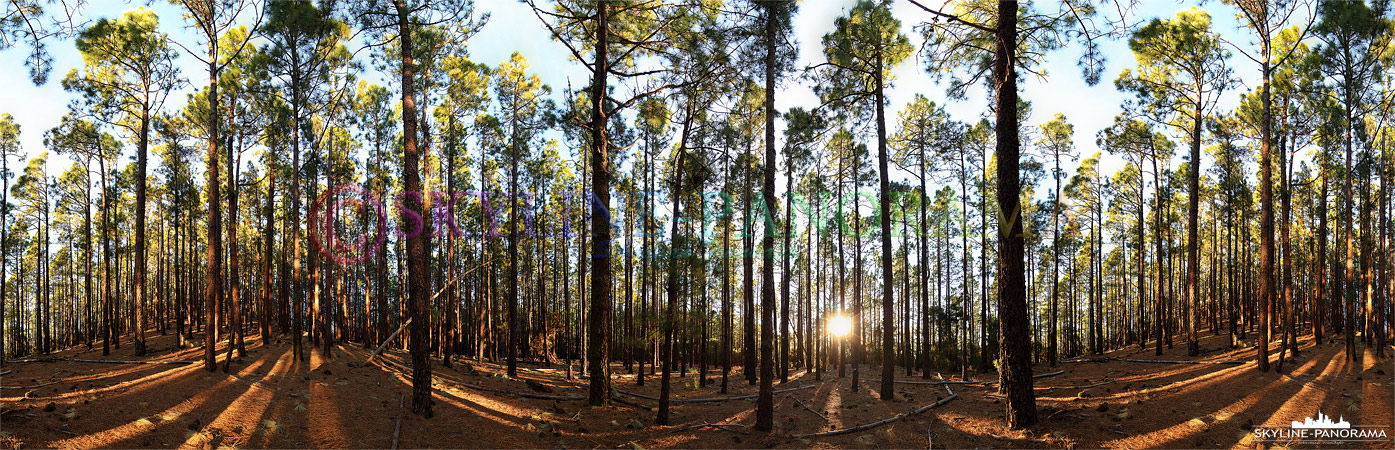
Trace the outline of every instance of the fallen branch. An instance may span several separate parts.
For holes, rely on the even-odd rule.
[[[969,385],[993,385],[999,383],[996,381],[942,381],[928,382],[895,380],[895,382],[899,384],[930,385],[954,385],[958,384]],[[1058,375],[1065,373],[1064,369],[1055,372],[1033,375],[1033,378],[1043,378]]]
[[[652,411],[652,408],[635,402],[631,402],[623,399],[618,396],[612,396],[611,399],[617,403],[629,406],[646,411]]]
[[[703,398],[695,399],[671,399],[670,402],[675,403],[699,403],[751,399],[757,398],[759,394],[753,394],[749,395],[728,397]],[[798,387],[771,391],[773,394],[783,393],[805,389],[814,388],[816,385],[806,385]],[[645,399],[657,401],[658,398],[651,396],[629,392],[618,389],[615,391],[623,394]]]
[[[1004,441],[1024,440],[1028,441],[1039,442],[1050,442],[1049,440],[1041,438],[1013,438],[1001,436],[989,433],[988,436],[997,440]]]
[[[1083,386],[1051,386],[1053,387],[1036,386],[1035,389],[1045,390],[1064,389],[1087,389],[1104,385],[1114,383],[1114,379],[1109,381]]]
[[[401,411],[405,397],[405,395],[400,397],[399,402],[399,412],[392,437],[391,446],[391,450],[396,450],[398,447],[402,416],[401,418]]]
[[[647,395],[629,392],[617,388],[613,388],[614,391],[618,393],[635,397],[648,400],[654,401],[658,401],[659,398]]]
[[[1058,415],[1068,412],[1078,411],[1083,410],[1083,406],[1078,408],[1070,409],[1062,409],[1051,414],[1047,416],[1047,420],[1055,417]]]
[[[439,379],[439,381],[481,391],[498,393],[527,398],[550,400],[582,400],[587,398],[583,396],[551,395],[491,388],[483,386],[457,382],[445,379]]]
[[[526,398],[563,401],[564,400],[582,400],[587,397],[581,396],[569,396],[540,394],[534,393],[491,388],[483,386],[459,382],[433,375],[433,383],[438,383],[454,385],[481,391],[498,393]],[[400,370],[407,371],[411,371],[408,367],[388,359],[382,359],[375,361],[380,364],[385,363]]]
[[[46,383],[35,385],[22,387],[22,389],[32,389],[51,385],[59,383],[63,381],[64,380],[56,380],[58,381],[54,381]]]
[[[0,376],[2,376],[10,374],[13,371],[7,370],[6,371],[0,372]]]
[[[989,385],[997,383],[993,381],[943,381],[931,382],[909,381],[905,381],[897,380],[896,383],[901,384],[924,385]]]
[[[398,329],[388,336],[383,342],[361,365],[366,365],[370,362],[389,345],[397,335],[403,331],[410,323],[412,319],[408,318]]]
[[[831,436],[851,433],[865,430],[905,419],[923,412],[948,403],[953,400],[959,397],[958,394],[954,394],[947,385],[946,390],[950,392],[950,396],[927,405],[907,413],[870,423],[842,429],[824,432],[799,435],[792,435],[791,437],[796,439]]]
[[[737,429],[729,429],[725,427],[745,427],[745,424],[733,423],[704,423],[689,425],[677,428],[669,433],[674,433],[699,428],[709,427],[741,434],[750,434],[749,432]]]
[[[1245,364],[1249,361],[1236,361],[1232,360],[1222,361],[1189,361],[1167,360],[1147,360],[1119,358],[1087,358],[1083,359],[1067,360],[1060,361],[1070,363],[1093,362],[1108,362],[1112,361],[1125,362],[1148,363],[1173,364],[1206,364],[1229,365],[1236,365]]]
[[[866,430],[901,420],[947,403],[957,398],[957,394],[951,396],[910,412],[875,422],[842,429],[825,432],[799,435],[791,435],[795,439],[814,437],[824,437],[851,433]]]
[[[152,365],[157,364],[182,365],[186,365],[195,363],[195,361],[137,361],[115,360],[95,360],[64,358],[38,358],[24,360],[8,361],[8,363],[52,362],[72,362],[91,363],[114,364],[148,364]]]
[[[792,399],[801,406],[812,413],[813,413],[824,419],[827,423],[828,418],[823,414],[813,409],[792,395],[789,395],[788,398]]]

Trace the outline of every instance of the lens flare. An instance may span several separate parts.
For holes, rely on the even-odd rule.
[[[838,315],[829,319],[829,331],[836,337],[840,338],[848,334],[852,328],[851,320],[847,317],[842,315]]]

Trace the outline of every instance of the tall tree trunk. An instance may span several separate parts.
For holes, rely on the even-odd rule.
[[[208,123],[207,190],[208,212],[207,233],[208,247],[206,253],[208,267],[206,276],[205,297],[206,306],[204,368],[211,373],[216,369],[215,349],[216,339],[217,310],[223,289],[222,242],[219,170],[218,166],[219,104],[217,93],[218,60],[217,39],[213,30],[209,29],[205,31],[209,37],[208,50],[209,90],[208,99],[210,119]],[[215,15],[210,6],[209,16]]]
[[[4,367],[4,359],[9,356],[6,345],[12,339],[6,334],[5,317],[12,317],[6,313],[5,305],[8,300],[8,275],[6,271],[9,253],[8,246],[0,245],[0,367]],[[8,243],[9,233],[8,235],[9,225],[8,221],[9,213],[8,193],[9,189],[8,176],[4,176],[0,185],[4,185],[0,192],[0,243]],[[0,174],[8,174],[8,154],[0,154]],[[85,229],[85,233],[88,237],[88,251],[90,259],[90,229]],[[8,313],[13,315],[17,323],[19,314],[15,313]],[[87,216],[87,223],[90,228],[90,211]],[[104,341],[104,355],[109,353]],[[100,150],[100,139],[98,139],[98,147]],[[88,202],[90,206],[90,192]],[[22,308],[14,308],[22,311]],[[90,292],[90,281],[88,289]],[[90,267],[88,271],[90,277]]]
[[[511,378],[517,378],[517,355],[519,343],[519,332],[520,324],[517,318],[517,308],[519,300],[518,284],[519,280],[518,265],[517,223],[519,219],[518,213],[517,194],[518,166],[521,149],[518,142],[514,142],[511,156],[510,179],[510,224],[508,241],[509,251],[509,288],[507,310],[508,330],[506,360],[506,374]]]
[[[238,163],[229,137],[229,147],[225,150],[228,166],[228,177],[227,181],[229,201],[228,206],[227,233],[228,249],[228,292],[230,319],[229,351],[225,356],[225,372],[229,370],[234,348],[239,356],[245,356],[245,349],[243,345],[243,337],[240,290],[240,270],[237,227],[238,207],[238,191],[237,187]],[[229,130],[231,130],[235,111],[229,111]],[[139,266],[144,264],[144,257],[137,257],[138,272],[142,272]],[[235,100],[236,90],[232,96]],[[137,252],[143,251],[138,247]]]
[[[919,253],[917,265],[918,282],[920,287],[921,318],[922,360],[922,379],[930,379],[931,357],[931,341],[930,326],[931,314],[929,308],[929,287],[928,272],[929,256],[928,252],[927,205],[931,200],[927,187],[927,162],[924,148],[922,148],[919,157],[920,172],[919,177],[921,198],[919,203]]]
[[[1188,325],[1187,330],[1187,356],[1198,356],[1200,349],[1197,335],[1198,321],[1197,311],[1199,300],[1200,257],[1198,229],[1199,223],[1199,202],[1200,198],[1199,177],[1201,157],[1200,152],[1203,114],[1199,102],[1193,110],[1193,121],[1190,132],[1190,168],[1188,176],[1188,214],[1187,235],[1188,255],[1185,293]],[[1200,89],[1198,89],[1198,100],[1200,97]]]
[[[1269,355],[1270,307],[1275,296],[1274,281],[1275,250],[1274,245],[1273,176],[1271,140],[1271,122],[1272,118],[1271,105],[1269,49],[1267,44],[1262,44],[1264,53],[1261,64],[1262,76],[1262,108],[1260,154],[1260,198],[1261,206],[1259,283],[1260,320],[1262,328],[1259,334],[1258,365],[1260,372],[1269,371]]]
[[[264,248],[262,262],[262,292],[260,306],[260,332],[263,346],[270,344],[270,325],[272,318],[272,275],[274,235],[273,227],[274,215],[275,182],[276,176],[272,173],[272,169],[268,166],[267,180],[266,201],[264,209],[263,240]],[[366,334],[364,340],[368,342]]]
[[[741,159],[743,178],[742,200],[743,206],[743,218],[742,231],[743,249],[741,254],[743,275],[743,285],[742,294],[744,315],[743,320],[743,373],[749,385],[756,385],[758,381],[757,333],[755,319],[756,315],[754,297],[755,282],[753,268],[754,256],[754,226],[752,222],[752,173],[755,166],[752,162],[751,144],[748,140],[744,153],[745,158]]]
[[[1153,148],[1152,161],[1155,182],[1154,241],[1155,245],[1157,277],[1155,281],[1157,284],[1154,290],[1154,309],[1155,325],[1153,329],[1155,340],[1155,355],[1162,355],[1162,345],[1167,332],[1165,309],[1167,286],[1165,275],[1166,263],[1170,258],[1164,251],[1165,232],[1163,228],[1163,219],[1166,209],[1161,188],[1162,173],[1159,169],[1157,151]]]
[[[778,210],[778,201],[775,196],[775,117],[777,113],[774,106],[776,65],[777,31],[776,4],[770,2],[765,9],[765,65],[764,69],[765,93],[764,102],[765,148],[762,190],[766,214],[764,218],[764,235],[762,240],[761,331],[760,349],[761,357],[760,378],[755,429],[759,431],[769,431],[773,429],[774,417],[773,407],[774,325],[776,294],[774,281],[776,217]]]
[[[146,180],[149,138],[149,107],[144,107],[140,120],[137,150],[136,197],[135,226],[135,272],[134,291],[136,329],[135,352],[136,356],[142,356],[146,354],[145,324],[144,312],[146,299],[146,271],[147,267],[146,254]]]
[[[92,208],[90,171],[91,159],[90,154],[83,163],[84,175],[83,220],[84,276],[85,314],[86,330],[85,334],[87,350],[93,348],[94,321],[92,317],[92,254],[93,250],[92,239]],[[0,315],[3,315],[4,292],[4,253],[0,251]],[[4,339],[3,319],[0,319],[0,340]],[[0,344],[0,361],[5,357],[3,344]],[[5,232],[0,230],[0,242],[5,242]],[[179,348],[183,348],[182,335],[178,340]],[[4,173],[5,169],[0,166],[0,173]],[[5,227],[0,220],[0,228]],[[1,204],[6,200],[0,200]]]
[[[1058,351],[1058,317],[1060,246],[1060,232],[1059,223],[1061,202],[1060,197],[1060,161],[1059,152],[1054,157],[1055,165],[1053,171],[1053,178],[1055,182],[1055,189],[1052,207],[1052,224],[1053,228],[1052,249],[1052,273],[1051,300],[1049,306],[1049,323],[1047,343],[1047,359],[1049,367],[1055,367],[1057,363]]]
[[[996,101],[997,202],[999,206],[998,247],[1000,342],[1000,355],[1006,369],[1001,381],[1007,392],[1007,423],[1010,428],[1019,429],[1033,426],[1037,420],[1030,361],[1029,331],[1026,310],[1024,267],[1024,239],[1020,213],[1019,148],[1015,54],[1017,46],[1017,5],[1015,1],[999,0],[993,73],[994,85],[998,87]]]
[[[670,247],[670,254],[675,256],[668,259],[667,295],[667,305],[666,318],[662,320],[664,339],[662,347],[660,393],[656,424],[661,425],[668,425],[670,421],[671,372],[674,358],[674,338],[675,306],[678,302],[678,265],[681,258],[677,257],[681,206],[682,183],[685,146],[687,139],[688,128],[685,122],[683,141],[677,149],[678,153],[674,167],[673,191],[672,195],[674,206]],[[760,407],[758,406],[757,429],[760,422],[759,415]]]
[[[877,48],[875,57],[877,69],[874,74],[875,101],[878,141],[879,191],[879,216],[881,235],[881,258],[883,285],[882,290],[882,367],[879,393],[882,400],[887,401],[894,399],[894,379],[895,359],[894,336],[895,327],[894,314],[894,280],[893,259],[891,243],[891,208],[885,115],[884,110],[884,91],[881,68],[883,63],[881,50]]]
[[[394,0],[397,14],[400,44],[403,133],[402,137],[404,153],[402,172],[407,193],[404,197],[405,208],[404,215],[415,214],[415,219],[421,226],[407,236],[408,295],[412,317],[409,343],[413,372],[412,412],[427,418],[433,417],[431,401],[432,384],[429,346],[431,281],[428,267],[430,224],[424,213],[418,138],[414,49],[408,8],[403,0]]]
[[[1328,214],[1328,207],[1329,179],[1328,162],[1325,155],[1320,155],[1317,159],[1321,181],[1320,192],[1317,200],[1317,216],[1318,228],[1314,237],[1317,249],[1312,269],[1315,275],[1313,286],[1315,292],[1312,303],[1313,309],[1312,323],[1315,343],[1321,344],[1324,337],[1324,323],[1328,314],[1326,308],[1329,304],[1328,298],[1332,292],[1327,290],[1328,278],[1327,274]]]
[[[605,91],[608,72],[608,29],[609,3],[599,2],[597,6],[595,57],[591,98],[591,143],[590,165],[592,170],[593,210],[591,221],[592,232],[596,235],[592,238],[591,260],[592,274],[590,291],[588,347],[588,359],[590,370],[589,404],[593,406],[610,405],[610,370],[611,274],[611,237],[609,209],[610,201],[610,170],[607,136],[607,116],[604,106]]]

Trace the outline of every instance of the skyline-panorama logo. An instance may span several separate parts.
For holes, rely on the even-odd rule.
[[[1291,421],[1290,427],[1257,427],[1253,429],[1253,438],[1259,442],[1292,441],[1300,440],[1319,441],[1366,442],[1383,442],[1389,439],[1388,426],[1357,426],[1352,424],[1340,415],[1336,421],[1319,411],[1312,417],[1308,417],[1301,421]]]
[[[1330,417],[1318,411],[1316,421],[1313,417],[1305,418],[1304,422],[1294,421],[1291,422],[1291,428],[1296,429],[1347,429],[1351,428],[1351,424],[1345,420],[1340,415],[1337,422],[1333,422]]]

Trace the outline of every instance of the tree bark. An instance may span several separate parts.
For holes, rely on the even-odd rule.
[[[999,0],[996,38],[996,50],[993,69],[994,85],[998,87],[996,99],[997,175],[997,198],[1000,214],[998,230],[998,270],[1000,278],[998,285],[1000,328],[1000,354],[1006,368],[1002,381],[1007,393],[1006,417],[1009,428],[1020,429],[1034,425],[1037,420],[1030,361],[1023,261],[1024,239],[1020,213],[1019,147],[1015,61],[1017,42],[1017,3],[1012,1]]]
[[[405,216],[414,214],[420,226],[406,237],[408,280],[408,296],[412,318],[409,342],[413,373],[412,412],[427,418],[432,417],[432,383],[429,346],[431,279],[428,269],[430,225],[424,213],[418,142],[415,67],[412,28],[406,4],[401,0],[394,0],[397,14],[400,44],[403,135],[404,156],[402,169],[404,181],[404,219],[413,220]]]
[[[608,70],[608,27],[609,3],[598,2],[595,55],[592,90],[590,94],[591,108],[591,155],[593,209],[591,225],[594,236],[592,240],[591,259],[592,274],[590,292],[588,354],[590,381],[588,402],[593,406],[609,406],[610,376],[609,360],[610,356],[611,280],[611,237],[609,209],[610,201],[610,168],[608,155],[607,120],[604,104],[606,81]]]

